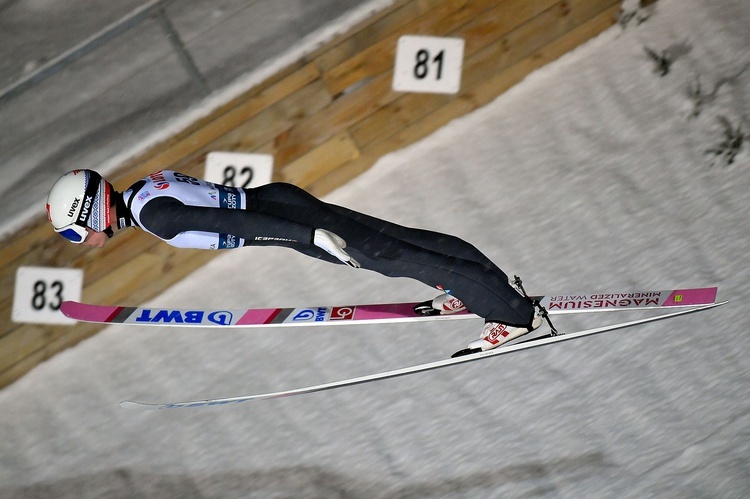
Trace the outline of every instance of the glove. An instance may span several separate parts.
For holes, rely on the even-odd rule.
[[[314,231],[313,244],[322,249],[350,267],[356,268],[360,268],[360,264],[345,251],[346,243],[341,237],[333,233],[323,229],[317,229]]]

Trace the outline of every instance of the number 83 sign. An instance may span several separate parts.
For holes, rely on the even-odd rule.
[[[16,273],[12,318],[14,322],[24,323],[73,324],[77,321],[65,317],[59,310],[61,303],[66,300],[80,300],[84,272],[80,269],[49,267],[19,267]]]
[[[464,40],[459,38],[451,38],[409,35],[400,37],[398,43],[392,88],[397,91],[410,92],[441,93],[457,93],[460,88],[463,55],[464,49]]]

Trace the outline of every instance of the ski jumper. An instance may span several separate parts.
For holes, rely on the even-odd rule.
[[[298,187],[285,183],[273,183],[249,189],[224,186],[197,179],[181,173],[166,170],[155,173],[136,183],[123,193],[123,201],[130,213],[118,214],[120,226],[135,225],[174,246],[185,248],[219,249],[266,245],[288,247],[315,258],[338,264],[342,263],[312,243],[315,229],[325,229],[342,237],[347,242],[346,251],[366,269],[391,277],[408,277],[433,287],[447,290],[462,301],[470,311],[490,321],[520,327],[529,326],[534,314],[534,307],[528,299],[520,295],[508,282],[507,275],[471,244],[457,237],[427,230],[409,228],[321,201]]]

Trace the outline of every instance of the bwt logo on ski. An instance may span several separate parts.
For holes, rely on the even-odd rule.
[[[304,309],[297,313],[292,319],[295,322],[315,321],[317,322],[326,320],[327,307],[319,307],[316,309]]]
[[[201,310],[179,310],[157,309],[141,309],[141,315],[135,318],[135,322],[162,323],[187,324],[213,324],[223,326],[231,325],[233,321],[233,314],[228,311],[218,311],[208,312]]]

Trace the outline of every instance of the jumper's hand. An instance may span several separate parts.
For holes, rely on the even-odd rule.
[[[360,268],[360,264],[345,251],[346,243],[341,237],[333,233],[323,229],[315,229],[313,240],[314,245],[320,248],[351,267],[356,268]]]

